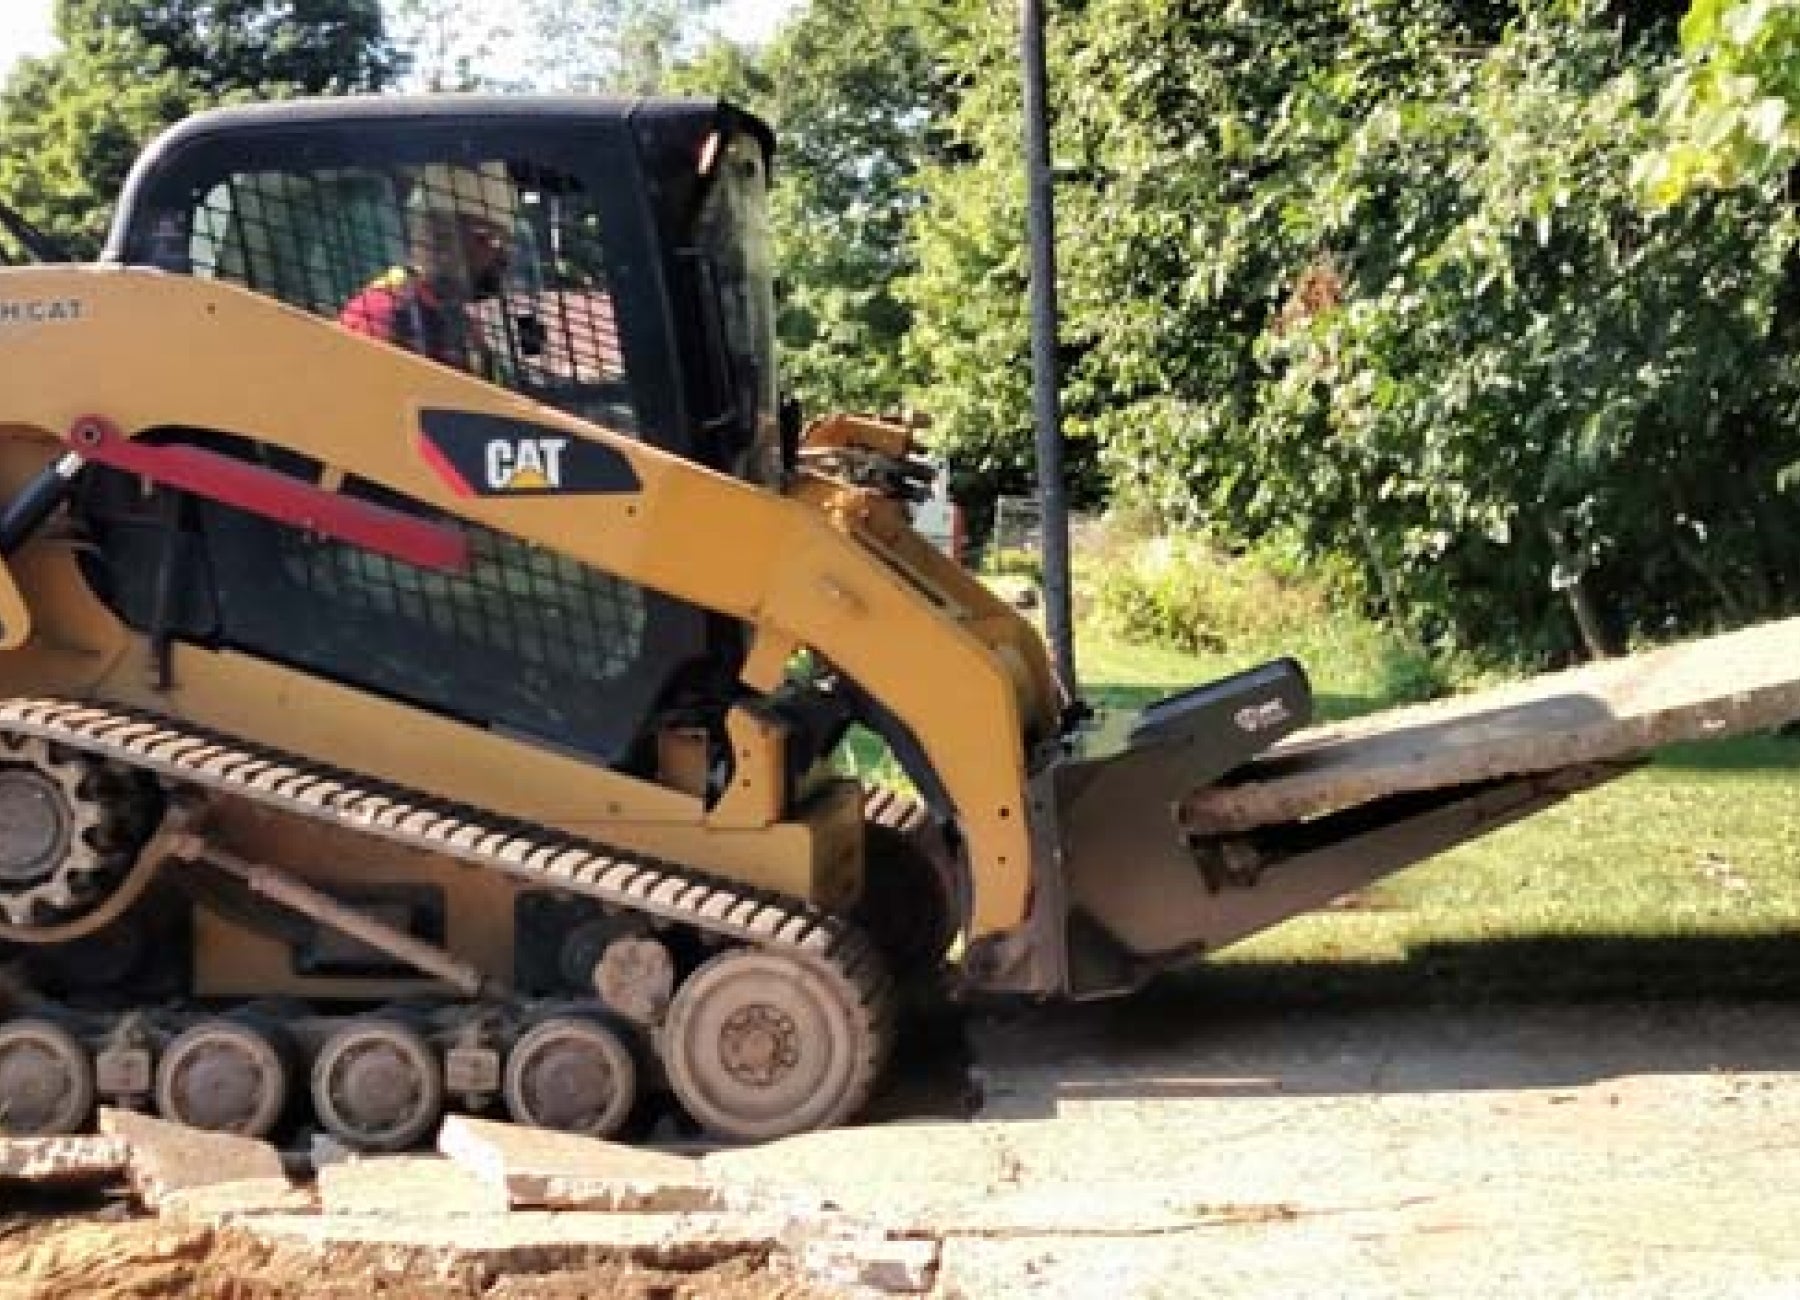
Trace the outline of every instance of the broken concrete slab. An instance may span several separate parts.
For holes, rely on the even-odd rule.
[[[452,1162],[436,1156],[380,1156],[330,1164],[319,1170],[316,1185],[321,1208],[328,1215],[351,1217],[355,1216],[410,1215],[445,1217],[504,1213],[510,1205],[504,1188],[478,1177]]]
[[[1227,782],[1191,792],[1181,804],[1182,823],[1194,832],[1217,836],[1324,815],[1393,795],[1626,759],[1678,741],[1719,739],[1774,728],[1800,717],[1800,686],[1792,667],[1800,656],[1800,619],[1791,619],[1524,680],[1455,698],[1392,710],[1300,732],[1270,749]]]
[[[775,1217],[750,1214],[641,1214],[606,1212],[515,1211],[447,1219],[441,1215],[267,1215],[245,1220],[235,1228],[273,1246],[308,1250],[328,1259],[352,1253],[361,1258],[380,1258],[393,1272],[430,1272],[444,1277],[474,1266],[489,1272],[545,1272],[612,1260],[671,1270],[699,1270],[737,1259],[765,1260],[778,1250],[783,1223]]]
[[[165,1194],[157,1210],[164,1219],[218,1225],[234,1222],[249,1216],[273,1213],[304,1213],[316,1209],[317,1203],[314,1194],[283,1177],[278,1179],[259,1178],[186,1188]]]
[[[446,1118],[439,1135],[439,1150],[474,1177],[502,1191],[513,1208],[660,1213],[718,1210],[740,1207],[696,1159],[624,1146],[583,1136],[485,1121],[459,1115]]]
[[[124,1179],[130,1152],[125,1142],[113,1137],[82,1135],[35,1137],[0,1138],[0,1183],[19,1182],[50,1188],[100,1186]]]
[[[101,1134],[119,1139],[129,1148],[127,1171],[134,1191],[147,1206],[158,1209],[167,1195],[192,1188],[250,1180],[286,1181],[281,1156],[269,1143],[236,1135],[198,1130],[129,1111],[101,1108],[99,1122]]]
[[[798,1270],[811,1279],[836,1287],[863,1288],[893,1294],[926,1294],[936,1281],[941,1249],[937,1239],[892,1239],[878,1233],[850,1236],[823,1235],[800,1243],[793,1260]]]

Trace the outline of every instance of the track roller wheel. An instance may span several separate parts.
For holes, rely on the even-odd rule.
[[[716,1136],[753,1143],[845,1122],[867,1100],[882,1053],[882,1035],[871,1012],[849,983],[831,971],[785,954],[740,948],[709,959],[680,986],[671,1004],[662,1039],[664,1063],[674,1092],[691,1117]]]
[[[282,1116],[288,1100],[288,1069],[282,1053],[270,1038],[242,1020],[220,1019],[205,1020],[180,1033],[162,1053],[155,1076],[155,1099],[161,1116],[191,1127],[261,1138],[272,1131]]]
[[[502,1091],[510,1117],[518,1123],[602,1139],[618,1132],[632,1112],[637,1092],[637,1072],[632,1053],[620,1036],[602,1021],[576,1016],[560,1016],[538,1022],[517,1041],[507,1060]]]
[[[93,1061],[86,1048],[62,1027],[42,1019],[18,1019],[0,1026],[0,1131],[16,1136],[45,1136],[78,1133],[88,1124],[95,1102],[96,1088]]]
[[[412,1147],[428,1133],[439,1118],[444,1100],[444,1077],[438,1056],[418,1031],[395,1020],[375,1019],[351,1022],[336,1030],[321,1047],[312,1069],[312,1095],[317,1118],[332,1135],[358,1150],[397,1151]]]

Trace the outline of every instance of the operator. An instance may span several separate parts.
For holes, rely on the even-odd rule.
[[[501,223],[480,214],[428,206],[408,213],[408,260],[379,274],[344,306],[337,321],[348,329],[416,351],[442,363],[497,381],[500,364],[477,317],[469,310],[474,303],[500,295],[508,266],[508,233]]]

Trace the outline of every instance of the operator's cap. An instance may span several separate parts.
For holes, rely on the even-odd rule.
[[[517,195],[504,163],[492,160],[475,166],[434,163],[421,168],[407,202],[410,210],[447,213],[484,219],[503,229],[511,230],[517,211]]]

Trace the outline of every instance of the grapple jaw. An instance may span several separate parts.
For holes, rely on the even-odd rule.
[[[1032,784],[1032,892],[1026,924],[972,950],[967,972],[974,986],[1051,996],[1092,997],[1129,990],[1156,971],[1210,953],[1632,770],[1663,745],[1747,734],[1790,724],[1800,713],[1800,617],[1745,629],[1293,734],[1308,721],[1310,694],[1298,665],[1282,660],[1150,705],[1112,752],[1061,756],[1039,768]]]
[[[1180,900],[1200,871],[1177,819],[1180,800],[1195,789],[1213,783],[1310,722],[1313,705],[1311,687],[1300,663],[1286,657],[1156,701],[1133,718],[1121,741],[1049,763],[1033,780],[1034,869],[1031,917],[1023,928],[975,951],[966,969],[971,981],[985,990],[1093,997],[1135,986],[1170,953],[1204,947],[1191,912]]]

